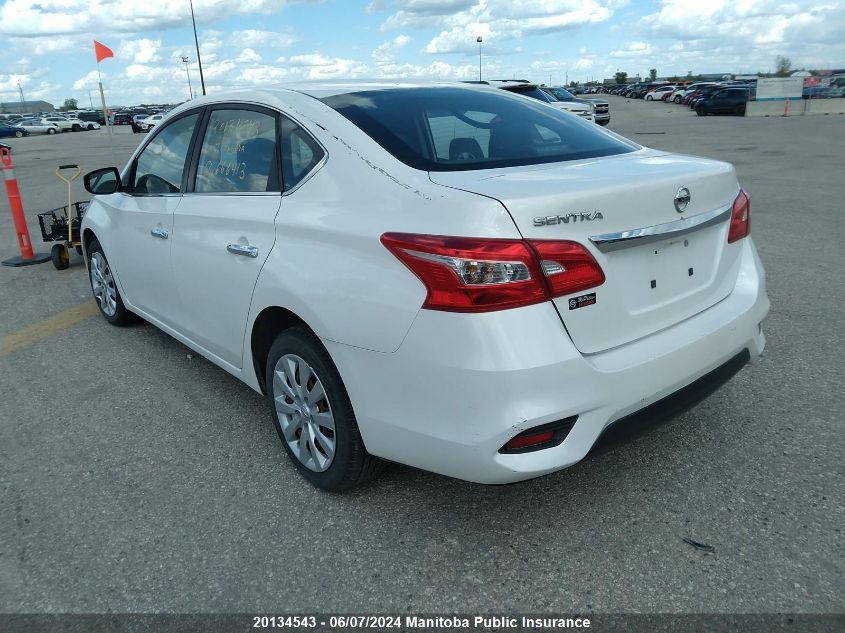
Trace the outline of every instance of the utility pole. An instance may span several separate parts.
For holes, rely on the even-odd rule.
[[[476,40],[479,46],[479,69],[478,78],[480,82],[482,79],[482,36],[478,35]]]
[[[193,98],[193,95],[191,83],[189,71],[189,57],[185,56],[180,57],[185,65],[186,73],[188,81],[189,91],[189,100]]]
[[[19,80],[17,82],[18,90],[19,88],[20,100],[22,107],[25,103],[25,99],[21,84]]]
[[[193,7],[192,0],[190,0],[190,5],[193,28],[198,61],[199,70],[201,82],[203,96],[207,95],[204,82],[204,78],[201,61],[200,49],[198,41],[194,11]]]
[[[89,99],[91,110],[94,110],[93,101],[91,94],[91,89],[88,89]]]

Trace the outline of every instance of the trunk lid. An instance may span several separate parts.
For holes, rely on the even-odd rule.
[[[696,157],[668,154],[648,149],[618,156],[541,165],[499,169],[430,173],[432,182],[498,199],[507,209],[525,239],[574,240],[586,246],[604,270],[606,281],[600,287],[554,299],[554,303],[573,342],[582,353],[596,353],[643,337],[691,317],[725,298],[735,285],[738,272],[740,243],[727,244],[730,208],[740,189],[732,165]],[[689,189],[690,199],[682,213],[675,210],[675,198],[681,188]]]

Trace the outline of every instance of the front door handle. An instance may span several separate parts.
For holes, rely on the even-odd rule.
[[[160,227],[156,227],[150,231],[151,236],[161,239],[167,239],[169,235],[168,231],[165,229]]]
[[[227,251],[233,254],[237,255],[246,256],[252,258],[258,258],[258,248],[254,246],[243,245],[239,244],[229,244],[227,247]]]

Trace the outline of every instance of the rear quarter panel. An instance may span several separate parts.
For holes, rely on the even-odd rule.
[[[519,233],[504,207],[498,201],[475,194],[440,187],[430,182],[427,172],[415,170],[398,161],[354,125],[317,100],[300,95],[282,109],[310,131],[327,151],[327,161],[304,185],[289,195],[285,195],[276,222],[276,243],[257,281],[247,330],[246,355],[250,356],[249,335],[256,317],[266,307],[281,306],[301,317],[321,338],[353,346],[389,353],[398,349],[427,295],[423,283],[379,242],[384,232],[399,232],[488,237],[519,238]],[[250,358],[245,358],[245,367],[251,367]]]

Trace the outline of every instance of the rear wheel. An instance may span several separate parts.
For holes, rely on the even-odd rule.
[[[73,132],[77,132],[81,130],[81,126],[78,124],[73,124],[71,128],[71,129]]]
[[[673,100],[675,104],[680,104],[682,100],[681,96],[675,96]]]
[[[48,128],[47,133],[51,135],[55,134],[56,133],[56,129],[51,127],[52,128]]]
[[[128,324],[135,320],[134,315],[126,309],[123,303],[111,269],[99,242],[95,238],[87,248],[88,257],[89,278],[94,296],[102,314],[109,323],[119,326]]]
[[[739,116],[744,116],[745,114],[746,106],[743,104],[741,104],[737,106],[735,110],[735,114]]]
[[[652,101],[653,99],[654,98],[650,95],[648,95],[644,98],[648,101]]]
[[[275,425],[282,444],[301,476],[315,486],[327,490],[345,490],[364,483],[382,469],[383,462],[367,452],[360,434],[352,406],[340,375],[327,351],[318,338],[306,326],[296,326],[281,333],[272,345],[267,360],[265,386]]]
[[[699,106],[698,105],[695,109],[697,115],[700,116],[706,116],[707,112],[706,111],[703,107]]]

